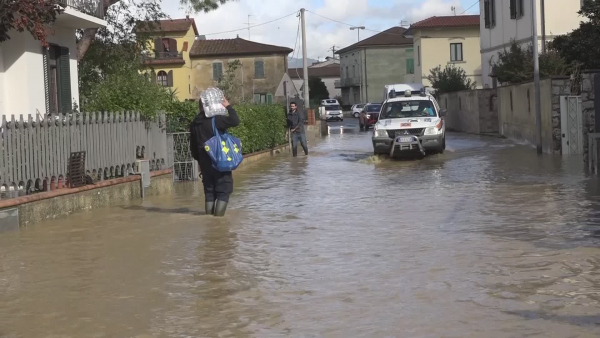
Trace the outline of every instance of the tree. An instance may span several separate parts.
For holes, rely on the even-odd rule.
[[[164,15],[160,9],[160,0],[147,0],[143,1],[135,0],[102,0],[105,11],[105,19],[110,25],[115,24],[122,24],[133,27],[135,24],[135,18],[134,11],[128,11],[128,9],[142,10],[149,18],[158,19]],[[186,7],[188,11],[199,12],[207,12],[216,9],[221,5],[233,0],[180,0],[181,5]],[[99,28],[89,28],[82,31],[77,45],[78,55],[79,60],[83,59],[100,30]],[[106,31],[106,28],[101,29]]]
[[[533,70],[533,50],[531,44],[525,48],[521,48],[514,40],[509,49],[499,53],[497,62],[490,62],[493,73],[500,83],[512,84],[532,81],[534,77]],[[550,50],[545,53],[539,55],[540,76],[545,77],[559,75],[564,75],[568,73],[570,68],[557,51]]]
[[[54,22],[57,16],[62,10],[57,4],[55,0],[0,0],[0,43],[10,39],[9,32],[14,29],[19,32],[28,31],[35,39],[41,41],[42,46],[47,46],[48,25]]]
[[[437,94],[441,94],[445,93],[472,89],[476,89],[476,82],[468,78],[465,71],[461,68],[454,65],[448,65],[442,70],[440,66],[430,70],[430,74],[427,78],[430,82],[432,86],[436,91]]]
[[[222,90],[226,98],[233,104],[238,103],[241,101],[240,95],[241,87],[240,81],[236,80],[236,70],[242,66],[240,60],[229,61],[227,69],[220,80],[218,84],[218,88]]]
[[[596,69],[600,68],[600,51],[598,47],[598,42],[600,39],[600,1],[596,0],[585,0],[579,14],[587,18],[587,22],[581,22],[579,27],[568,34],[555,37],[550,44],[550,48],[556,50],[569,64],[578,65],[583,69]]]
[[[327,88],[323,81],[320,78],[316,77],[309,76],[309,94],[312,100],[320,102],[320,101],[325,99],[329,99],[329,93]]]

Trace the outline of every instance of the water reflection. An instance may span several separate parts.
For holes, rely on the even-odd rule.
[[[332,127],[329,137],[317,144],[311,144],[311,156],[294,158],[284,156],[246,166],[237,171],[230,212],[225,220],[204,216],[201,185],[177,184],[173,196],[160,196],[122,206],[83,213],[0,236],[0,336],[33,337],[268,337],[272,336],[333,337],[528,337],[597,337],[600,333],[600,250],[598,246],[599,180],[586,176],[579,162],[549,156],[537,157],[534,150],[499,139],[449,134],[447,153],[418,160],[391,160],[383,156],[373,156],[369,133],[356,132],[354,126]]]

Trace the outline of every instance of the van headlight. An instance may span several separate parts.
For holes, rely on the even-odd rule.
[[[383,129],[375,129],[374,132],[374,136],[377,138],[389,138],[389,136],[387,132],[387,130]]]
[[[430,127],[425,129],[425,135],[437,135],[441,133],[441,130],[436,128],[437,127]]]

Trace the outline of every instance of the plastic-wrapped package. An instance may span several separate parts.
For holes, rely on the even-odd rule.
[[[221,104],[224,99],[224,94],[220,89],[211,87],[201,92],[200,96],[204,109],[206,117],[212,117],[218,115],[227,115],[227,109]]]

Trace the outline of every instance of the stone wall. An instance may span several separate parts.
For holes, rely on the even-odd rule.
[[[586,71],[582,72],[582,83],[581,87],[582,107],[584,130],[583,129],[584,143],[584,161],[587,162],[588,158],[588,150],[589,146],[588,141],[588,133],[598,132],[599,128],[597,128],[596,115],[597,110],[600,110],[600,86],[597,85],[596,81],[600,81],[600,70],[594,70],[592,71]]]
[[[498,121],[497,91],[494,89],[480,89],[482,90],[462,91],[440,95],[439,102],[441,107],[447,110],[446,123],[447,128],[451,130],[475,134],[497,134],[499,130]]]
[[[552,127],[553,153],[556,154],[561,154],[562,148],[561,112],[560,101],[560,96],[567,96],[571,95],[571,82],[570,77],[553,77],[551,80],[551,99],[552,107],[551,105]]]

